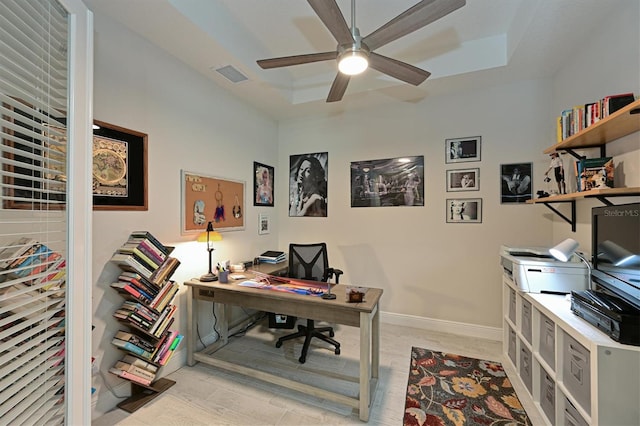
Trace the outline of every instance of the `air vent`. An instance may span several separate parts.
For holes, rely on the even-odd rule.
[[[239,83],[248,80],[248,77],[243,74],[238,70],[234,67],[230,65],[227,65],[219,68],[215,68],[216,73],[217,72],[233,83]]]

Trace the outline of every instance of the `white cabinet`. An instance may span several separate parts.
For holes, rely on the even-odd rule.
[[[505,361],[511,364],[520,375],[511,379],[521,381],[530,394],[542,416],[549,425],[594,425],[609,426],[640,425],[640,346],[621,345],[570,311],[570,299],[563,295],[528,293],[520,292],[507,277],[503,277],[503,349]]]

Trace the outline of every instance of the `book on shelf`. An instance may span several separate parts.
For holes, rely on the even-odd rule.
[[[23,278],[36,278],[37,275],[47,271],[55,265],[63,257],[59,252],[51,251],[47,253],[43,253],[42,257],[31,262],[29,266],[25,268],[17,270],[14,274],[15,276]]]
[[[143,358],[143,359],[147,361],[151,361],[152,357],[152,352],[144,350],[145,349],[130,342],[115,338],[112,339],[112,344],[122,349],[132,353]]]
[[[154,363],[160,364],[159,361],[165,354],[170,348],[176,338],[180,334],[175,330],[168,330],[163,336],[152,359]]]
[[[38,286],[42,284],[41,289],[42,291],[55,290],[59,290],[64,285],[66,276],[66,259],[62,257],[52,263],[47,271],[48,273],[44,276],[34,279],[33,284],[34,286]]]
[[[151,300],[158,294],[159,290],[156,286],[152,285],[148,280],[144,279],[140,276],[138,278],[127,276],[121,274],[118,278],[119,282],[123,282],[129,284],[148,295]]]
[[[149,331],[153,335],[156,337],[160,337],[166,329],[168,329],[174,318],[173,319],[174,314],[177,309],[177,305],[168,305],[165,309],[161,314],[160,318],[153,324]]]
[[[147,267],[142,264],[132,255],[119,252],[117,252],[112,256],[111,261],[119,265],[124,270],[136,272],[146,277],[150,277],[153,271],[149,270]]]
[[[604,101],[605,116],[612,114],[622,108],[629,104],[634,102],[635,98],[633,93],[623,93],[621,94],[605,96]]]
[[[184,336],[182,335],[178,335],[173,341],[168,351],[163,355],[161,359],[159,359],[158,363],[163,366],[167,364],[171,357],[175,352],[177,348],[182,340]]]
[[[110,284],[111,287],[117,290],[121,293],[142,301],[146,303],[150,303],[153,299],[149,297],[145,294],[141,293],[139,289],[130,283],[122,281],[118,281]]]
[[[612,157],[601,157],[603,158],[581,159],[577,161],[578,185],[578,191],[581,192],[595,189],[614,188],[614,166]]]
[[[156,374],[158,370],[158,366],[151,363],[143,360],[133,355],[125,354],[122,359],[122,361],[127,363],[144,369],[148,371]]]
[[[181,263],[177,258],[171,257],[167,257],[163,263],[153,272],[149,279],[152,282],[157,285],[162,285],[175,271]]]
[[[134,231],[130,233],[129,239],[145,239],[149,241],[153,246],[166,255],[169,255],[171,250],[160,242],[159,240],[148,231]]]
[[[130,300],[125,300],[122,305],[120,309],[126,311],[137,314],[141,316],[147,320],[151,322],[155,322],[159,317],[159,313],[143,304],[139,302]]]
[[[160,312],[168,305],[172,302],[176,295],[179,289],[179,284],[173,281],[168,281],[165,285],[161,291],[150,303],[150,307]]]
[[[126,371],[140,377],[149,380],[151,383],[154,379],[155,381],[156,373],[152,372],[145,369],[136,365],[125,362],[126,361],[118,360],[114,366],[116,368],[123,371]]]
[[[17,259],[19,258],[37,242],[35,239],[27,237],[21,237],[11,243],[0,252],[0,269],[8,269],[11,264]]]
[[[109,368],[109,372],[116,375],[120,377],[137,383],[146,386],[150,386],[152,381],[148,379],[118,368],[114,367]]]
[[[37,242],[27,249],[21,256],[17,258],[10,264],[9,269],[13,270],[13,275],[21,277],[27,276],[33,268],[33,265],[37,265],[43,263],[52,252],[52,250],[44,244]]]

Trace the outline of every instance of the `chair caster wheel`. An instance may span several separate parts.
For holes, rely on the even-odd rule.
[[[338,348],[336,348],[334,352],[335,352],[336,355],[340,355],[340,349]]]
[[[306,358],[302,356],[299,359],[299,363],[304,364],[306,362]]]
[[[276,348],[280,348],[282,346],[282,342],[278,341],[277,341],[275,345]]]
[[[335,335],[334,331],[330,331],[329,334],[329,336],[333,338]]]

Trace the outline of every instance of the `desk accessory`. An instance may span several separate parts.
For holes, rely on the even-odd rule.
[[[207,242],[207,250],[209,253],[209,264],[208,273],[203,275],[199,279],[200,281],[207,282],[215,281],[219,278],[213,273],[212,266],[212,253],[214,250],[212,242],[215,241],[221,241],[223,236],[218,232],[214,231],[213,225],[210,220],[207,225],[206,231],[202,233],[198,236],[198,242]]]

